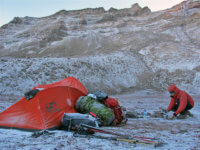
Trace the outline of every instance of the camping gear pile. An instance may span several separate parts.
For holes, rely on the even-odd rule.
[[[90,96],[81,96],[77,101],[75,105],[76,110],[80,113],[87,114],[85,113],[89,113],[91,114],[98,119],[100,127],[102,125],[111,125],[114,120],[115,116],[112,110],[104,105],[101,101],[106,100],[108,96],[107,95],[103,97],[99,97],[94,94],[87,94]],[[98,93],[100,93],[99,91]]]
[[[109,104],[110,108],[104,102],[109,99],[107,94],[103,92],[98,91],[92,94],[91,93],[87,95],[87,90],[79,80],[73,77],[68,77],[60,81],[51,84],[43,85],[38,85],[32,88],[30,91],[26,92],[24,97],[15,104],[11,106],[1,113],[0,114],[0,127],[9,128],[15,128],[29,130],[37,130],[54,129],[60,127],[62,118],[67,116],[63,113],[74,113],[89,114],[93,116],[97,121],[99,126],[104,125],[110,125],[116,120],[115,116],[117,116],[115,111],[120,108],[117,101],[116,108],[113,102]],[[118,110],[118,114],[121,118],[121,110]],[[80,114],[76,116],[80,122]],[[67,122],[63,122],[65,127]]]
[[[79,80],[73,77],[68,77],[60,81],[50,84],[44,85],[40,85],[33,87],[30,91],[26,92],[24,97],[16,103],[11,106],[4,111],[0,113],[0,127],[7,128],[14,128],[33,131],[40,131],[33,133],[33,137],[38,137],[45,134],[53,134],[47,129],[56,129],[61,127],[68,131],[72,130],[79,134],[83,134],[92,136],[96,132],[101,132],[118,136],[118,137],[110,139],[120,141],[126,141],[132,143],[159,144],[157,141],[149,140],[145,138],[130,138],[114,133],[100,129],[99,126],[105,125],[103,126],[114,125],[124,122],[125,124],[127,120],[123,112],[123,110],[116,99],[108,97],[106,93],[99,91],[92,93],[87,94],[87,90]],[[97,136],[93,137],[101,138]],[[103,138],[107,139],[104,137],[100,137]]]

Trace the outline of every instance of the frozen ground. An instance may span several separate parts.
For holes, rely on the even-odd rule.
[[[125,134],[141,136],[154,137],[158,138],[167,144],[161,147],[154,148],[153,146],[149,145],[136,145],[124,142],[114,141],[102,139],[89,138],[80,138],[74,137],[72,132],[68,132],[59,130],[51,131],[55,134],[47,135],[42,135],[37,138],[31,137],[32,133],[13,129],[0,129],[0,146],[1,150],[8,149],[15,149],[30,150],[34,149],[67,150],[94,150],[92,149],[101,150],[127,150],[134,149],[138,150],[151,149],[159,149],[164,150],[168,149],[187,150],[200,150],[200,110],[199,112],[200,104],[200,95],[193,95],[195,102],[195,107],[190,111],[195,117],[190,117],[186,119],[168,120],[161,118],[154,118],[150,117],[137,119],[129,119],[126,126],[118,127],[104,127],[102,128]],[[152,113],[162,108],[167,108],[169,101],[169,96],[166,94],[158,93],[151,91],[142,91],[144,92],[131,93],[120,95],[114,95],[114,97],[119,98],[120,104],[126,107],[128,111],[134,110],[138,112],[143,112],[145,108],[148,113]],[[20,96],[0,96],[0,111],[2,111],[20,99]]]

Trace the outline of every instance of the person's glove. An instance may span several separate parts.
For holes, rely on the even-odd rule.
[[[175,117],[177,117],[177,114],[175,113],[172,115]]]
[[[177,116],[177,114],[175,112],[172,117],[169,119],[171,120],[175,119]]]

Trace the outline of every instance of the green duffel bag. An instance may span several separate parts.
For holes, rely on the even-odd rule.
[[[100,118],[102,124],[99,125],[111,125],[114,120],[115,117],[113,111],[109,108],[105,106],[105,105],[94,99],[90,97],[86,96],[81,96],[83,97],[80,97],[77,101],[75,105],[76,109],[79,113],[84,113],[84,114],[92,112],[90,113],[96,114],[98,118]]]

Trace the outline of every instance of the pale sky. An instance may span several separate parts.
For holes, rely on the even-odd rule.
[[[184,0],[0,0],[0,26],[9,22],[15,17],[23,17],[27,16],[32,17],[42,17],[51,15],[61,10],[74,10],[87,8],[91,8],[104,7],[106,11],[107,10],[111,7],[119,9],[124,8],[130,8],[132,4],[137,3],[142,7],[147,6],[153,11],[161,10],[169,8],[183,1]]]

